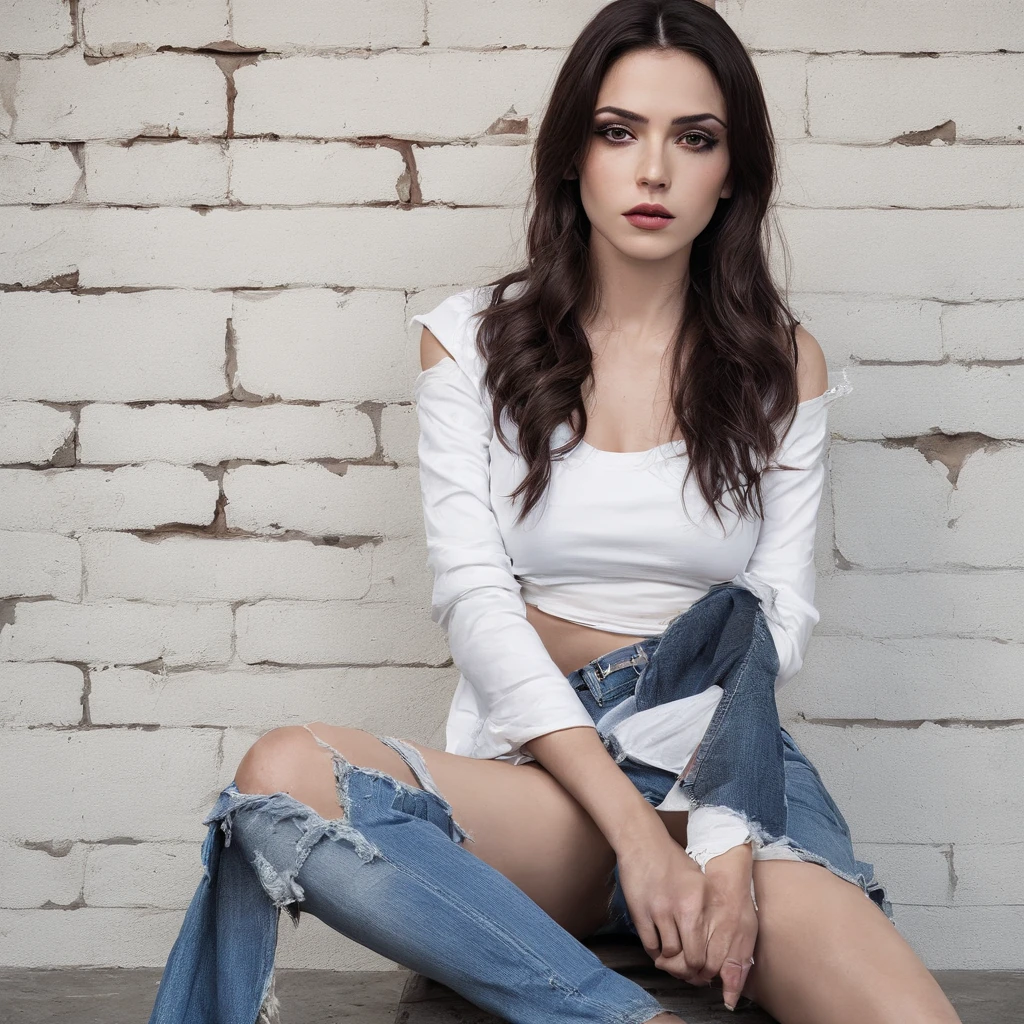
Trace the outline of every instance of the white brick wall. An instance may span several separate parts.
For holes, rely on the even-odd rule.
[[[404,330],[408,317],[460,288],[496,275],[519,255],[532,138],[564,49],[601,2],[321,1],[284,5],[251,0],[0,0],[0,458],[0,777],[13,781],[0,798],[0,965],[162,965],[198,878],[201,818],[253,739],[269,727],[321,718],[440,745],[454,675],[442,634],[431,624],[410,388],[418,370],[418,332]],[[802,673],[783,693],[782,713],[849,817],[859,852],[888,884],[900,927],[930,967],[1024,968],[1022,831],[1024,500],[1024,136],[1018,102],[1024,35],[1019,0],[826,5],[810,0],[719,0],[718,9],[749,47],[767,93],[782,164],[780,224],[793,257],[793,303],[835,367],[853,363],[854,394],[833,408],[831,470],[818,536],[820,622]],[[395,966],[307,917],[303,929],[281,931],[280,964],[359,969]]]

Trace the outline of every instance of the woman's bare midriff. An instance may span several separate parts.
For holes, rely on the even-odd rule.
[[[553,661],[566,676],[593,660],[621,647],[643,640],[645,637],[610,632],[587,626],[548,614],[527,602],[526,607],[527,619],[534,627]]]

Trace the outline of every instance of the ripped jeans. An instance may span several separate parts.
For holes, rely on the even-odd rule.
[[[515,1024],[555,1021],[643,1023],[666,1011],[648,991],[604,964],[512,882],[462,845],[473,838],[458,824],[417,749],[400,739],[377,737],[403,757],[422,789],[373,768],[356,766],[314,734],[331,753],[341,817],[328,820],[286,793],[241,794],[232,781],[203,822],[209,826],[202,852],[204,873],[165,967],[149,1024],[274,1024],[277,1019],[273,987],[277,926],[282,908],[297,927],[302,907],[337,931],[396,962],[441,982],[477,1005]],[[740,586],[716,585],[659,635],[596,659],[570,675],[616,763],[655,807],[680,790],[694,807],[725,807],[742,814],[756,840],[754,857],[781,856],[818,863],[858,886],[892,919],[891,907],[869,864],[855,860],[848,827],[817,772],[778,721],[772,687],[778,659],[754,596]],[[629,731],[608,725],[701,694],[714,684],[723,690],[691,768],[686,774],[640,761],[619,745]],[[635,933],[618,884],[600,934]],[[641,743],[642,751],[656,761],[654,745]]]
[[[779,722],[773,687],[779,661],[761,604],[746,587],[730,583],[715,585],[660,634],[609,652],[570,674],[569,679],[590,714],[609,753],[650,804],[660,810],[689,810],[687,853],[703,867],[707,859],[748,838],[755,860],[782,859],[816,863],[856,886],[894,922],[892,906],[870,863],[855,858],[850,827],[813,764]],[[597,934],[635,934],[616,870],[611,914]]]
[[[319,745],[331,751],[341,817],[329,820],[287,794],[241,794],[232,781],[205,821],[224,832],[226,845],[252,866],[264,893],[298,925],[301,908],[349,938],[413,970],[440,981],[477,1005],[514,1024],[566,1021],[642,1024],[667,1010],[641,986],[608,967],[503,874],[462,847],[469,835],[454,819],[418,749],[398,738],[376,737],[403,757],[422,789],[373,768],[356,766],[306,726]],[[235,965],[223,984],[234,988],[216,1016],[158,1013],[161,996],[150,1022],[276,1022],[277,1002],[273,992],[273,956],[263,956]],[[245,908],[241,906],[226,940],[241,943]]]

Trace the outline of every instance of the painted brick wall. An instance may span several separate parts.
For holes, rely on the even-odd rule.
[[[531,140],[564,49],[600,3],[309,0],[293,6],[254,0],[0,0],[0,778],[0,964],[162,966],[198,878],[202,817],[254,738],[275,725],[323,719],[440,745],[455,675],[442,634],[430,621],[410,388],[418,370],[418,333],[406,321],[452,292],[501,273],[520,252]],[[1024,27],[1019,1],[830,5],[803,0],[720,0],[718,7],[751,49],[769,95],[784,165],[779,221],[792,255],[792,301],[836,368],[850,364],[855,393],[832,407],[831,479],[819,524],[819,624],[802,674],[782,692],[783,716],[845,810],[862,856],[889,882],[900,928],[931,967],[1024,968],[1023,794],[1024,492],[1024,150],[1019,103]],[[305,916],[300,930],[281,927],[279,964],[367,970],[395,966]]]

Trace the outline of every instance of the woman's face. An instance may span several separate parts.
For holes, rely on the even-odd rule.
[[[660,260],[685,252],[711,219],[719,199],[731,195],[729,153],[726,134],[727,115],[724,98],[706,65],[693,55],[677,50],[632,51],[615,62],[604,77],[595,106],[591,139],[580,170],[580,196],[593,231],[626,257],[641,260]],[[661,204],[675,219],[654,222],[665,225],[657,230],[631,223],[624,214],[640,203]]]

